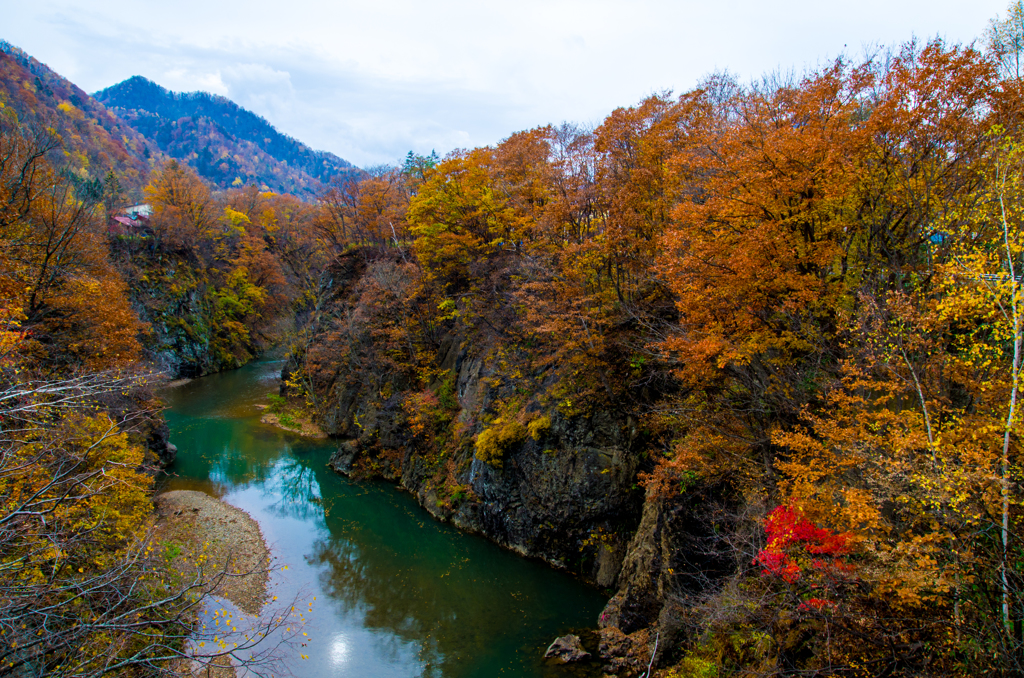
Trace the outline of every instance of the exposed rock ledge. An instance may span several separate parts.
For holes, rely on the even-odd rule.
[[[175,564],[183,569],[194,568],[199,554],[206,553],[207,575],[214,575],[226,567],[229,575],[223,578],[213,592],[230,600],[246,613],[258,614],[267,598],[267,588],[270,553],[257,524],[247,513],[201,492],[184,490],[176,490],[153,497],[158,516],[157,537],[170,547],[180,549],[175,558]]]

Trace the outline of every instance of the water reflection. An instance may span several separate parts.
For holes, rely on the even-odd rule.
[[[347,635],[339,633],[330,640],[330,661],[334,669],[343,669],[350,652],[350,641]]]
[[[290,447],[286,447],[283,456],[276,461],[269,481],[264,486],[264,492],[268,499],[267,509],[275,512],[279,515],[295,518],[310,523],[321,524],[329,508],[320,493],[320,486],[313,468],[307,464],[289,455]]]
[[[252,513],[280,561],[290,566],[274,578],[275,595],[317,597],[309,623],[309,661],[295,661],[292,671],[300,676],[516,676],[561,675],[557,669],[543,665],[539,657],[548,641],[573,628],[592,625],[603,604],[603,596],[560,573],[519,558],[482,539],[469,536],[431,520],[410,497],[383,483],[351,483],[325,467],[332,445],[306,441],[260,423],[257,406],[274,387],[277,365],[263,363],[196,381],[168,392],[168,418],[180,456],[166,487],[202,489]]]

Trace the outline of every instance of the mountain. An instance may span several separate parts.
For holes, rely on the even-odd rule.
[[[0,41],[0,112],[13,113],[19,122],[38,128],[52,128],[61,136],[66,154],[59,162],[69,164],[82,177],[101,180],[110,169],[116,173],[123,188],[139,197],[139,191],[148,179],[149,169],[166,158],[155,146],[82,90],[18,48],[4,41]]]
[[[223,188],[244,183],[256,183],[276,192],[311,197],[321,184],[338,175],[359,175],[361,171],[332,153],[314,150],[277,130],[263,118],[241,107],[224,97],[202,92],[179,93],[170,91],[140,76],[135,76],[92,95],[110,108],[129,125],[157,145],[160,150],[191,165],[202,177]]]

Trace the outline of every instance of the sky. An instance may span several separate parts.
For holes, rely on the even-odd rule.
[[[202,90],[224,95],[315,149],[330,151],[361,167],[399,163],[408,151],[424,154],[493,144],[517,131],[565,121],[596,125],[615,108],[633,105],[652,93],[688,91],[712,72],[728,71],[745,82],[773,72],[800,74],[842,54],[857,58],[870,48],[941,37],[948,42],[967,43],[981,38],[991,18],[1004,14],[1009,0],[861,0],[857,3],[818,0],[744,0],[694,1],[518,0],[505,2],[426,0],[244,0],[0,0],[0,38],[21,48],[91,94],[137,74],[175,91]]]

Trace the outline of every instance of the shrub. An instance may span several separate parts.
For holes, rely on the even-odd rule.
[[[267,409],[272,413],[278,413],[282,411],[286,403],[286,399],[278,394],[270,394],[268,397],[269,405]]]
[[[452,415],[450,411],[445,408],[436,394],[428,389],[421,392],[411,394],[405,399],[402,406],[408,418],[408,424],[414,434],[430,441],[438,431],[442,427],[451,420]]]
[[[456,389],[455,385],[456,377],[455,372],[449,371],[440,384],[437,390],[437,394],[440,404],[445,408],[449,410],[455,410],[459,409],[459,403],[456,394]]]
[[[670,671],[667,678],[716,678],[719,674],[717,665],[713,662],[693,656],[688,656],[681,661],[677,666]]]
[[[475,445],[476,453],[476,458],[496,466],[501,466],[503,456],[512,446],[523,441],[526,437],[528,431],[524,425],[516,421],[504,422],[498,418],[493,425],[478,434]]]
[[[528,425],[528,431],[531,438],[535,441],[539,441],[543,436],[551,427],[551,419],[548,415],[543,415],[531,421]]]

